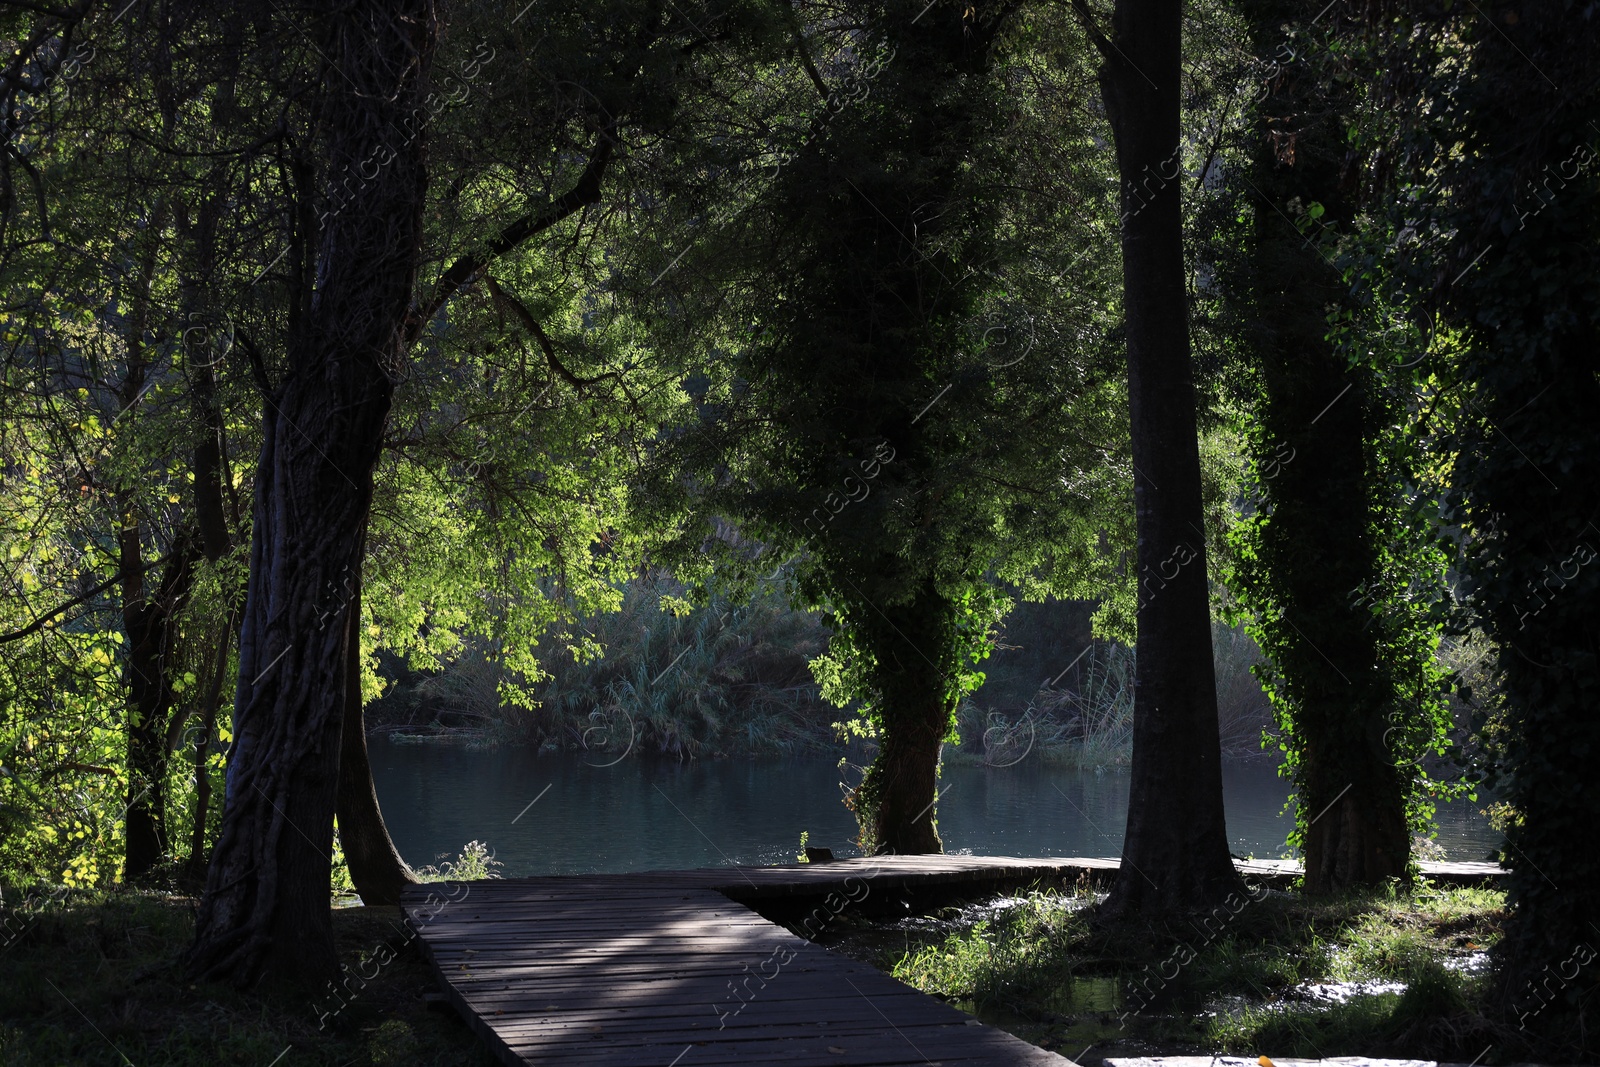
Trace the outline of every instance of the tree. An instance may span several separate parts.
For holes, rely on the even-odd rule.
[[[289,345],[289,374],[268,399],[253,515],[250,576],[241,635],[236,721],[222,834],[214,850],[187,967],[199,976],[249,985],[264,975],[287,979],[336,972],[328,900],[333,821],[350,651],[351,581],[359,575],[372,485],[396,373],[404,354],[420,250],[426,174],[420,140],[401,141],[408,122],[415,131],[439,28],[428,0],[366,0],[328,15],[323,51],[331,58],[323,76],[327,174],[388,158],[358,200],[332,216],[317,234],[315,291],[300,333]]]
[[[1360,10],[1352,73],[1368,104],[1351,131],[1356,164],[1383,199],[1367,221],[1357,262],[1375,298],[1413,323],[1405,364],[1413,366],[1421,394],[1412,431],[1429,452],[1441,506],[1434,534],[1451,559],[1453,601],[1441,605],[1456,633],[1480,626],[1495,648],[1497,693],[1478,707],[1473,724],[1487,755],[1466,765],[1470,778],[1496,787],[1507,826],[1509,921],[1495,953],[1503,1008],[1542,1057],[1588,1052],[1583,991],[1592,985],[1594,932],[1600,906],[1595,887],[1595,838],[1600,796],[1588,767],[1600,735],[1594,708],[1600,696],[1600,617],[1597,613],[1593,485],[1600,480],[1600,390],[1595,353],[1600,350],[1600,268],[1595,157],[1600,85],[1592,60],[1600,41],[1595,21],[1561,4],[1541,2],[1456,11],[1413,4],[1390,10]]]
[[[192,969],[247,985],[265,974],[326,970],[333,954],[326,893],[334,810],[364,899],[393,899],[409,875],[386,834],[365,763],[359,711],[372,666],[362,633],[375,630],[392,649],[430,660],[459,651],[464,630],[485,637],[502,670],[501,697],[526,702],[525,684],[538,675],[532,648],[547,629],[617,595],[612,583],[633,557],[610,533],[619,499],[619,456],[639,447],[636,419],[664,401],[640,402],[622,376],[636,361],[628,328],[603,330],[607,316],[592,292],[573,293],[570,275],[592,282],[607,249],[551,252],[535,240],[574,219],[573,246],[613,166],[625,121],[649,131],[673,113],[660,107],[683,55],[660,40],[700,33],[696,20],[630,6],[599,22],[572,8],[533,16],[518,32],[570,46],[506,82],[494,97],[433,128],[446,100],[470,99],[495,51],[484,42],[430,93],[431,8],[365,6],[329,20],[327,54],[346,57],[323,74],[318,94],[332,119],[318,151],[285,160],[291,186],[285,282],[284,377],[266,401],[266,441],[258,474],[250,589],[241,636],[238,701],[223,834],[213,856]],[[453,138],[437,198],[429,203],[421,150],[423,130]],[[392,424],[394,384],[408,374],[420,378]],[[459,28],[500,18],[486,9],[462,8]],[[269,382],[268,357],[241,334],[263,382]],[[538,317],[518,295],[525,283],[542,288]],[[600,416],[601,383],[627,404]],[[549,373],[528,370],[528,336]],[[294,928],[299,943],[282,944],[277,931]],[[617,354],[623,366],[587,373]],[[407,24],[429,29],[404,44]],[[643,376],[669,403],[674,392]],[[375,582],[384,596],[362,596]]]
[[[1457,407],[1445,440],[1451,462],[1446,518],[1462,530],[1459,566],[1464,599],[1498,647],[1504,711],[1495,736],[1501,743],[1501,796],[1513,813],[1507,833],[1509,920],[1498,954],[1507,1005],[1520,1022],[1542,1015],[1536,1027],[1582,1048],[1585,1021],[1571,1006],[1593,975],[1593,949],[1559,990],[1544,983],[1594,940],[1600,909],[1596,840],[1600,819],[1600,786],[1591,767],[1600,745],[1600,571],[1594,486],[1600,483],[1600,239],[1600,183],[1596,176],[1596,124],[1600,119],[1600,25],[1559,3],[1538,0],[1433,28],[1432,46],[1409,65],[1401,146],[1417,148],[1418,169],[1405,174],[1391,219],[1411,300],[1439,316],[1430,366]],[[1453,148],[1448,155],[1415,135],[1420,126]]]
[[[233,398],[211,375],[221,347],[202,297],[225,287],[217,256],[214,223],[240,153],[193,154],[194,110],[206,103],[225,114],[231,83],[180,45],[181,30],[199,28],[180,14],[134,21],[83,4],[64,13],[39,12],[26,36],[37,53],[11,70],[4,187],[23,175],[35,194],[3,199],[3,275],[11,338],[3,416],[10,431],[42,418],[56,455],[35,467],[23,448],[9,453],[39,491],[16,493],[17,513],[34,515],[29,567],[48,558],[93,588],[60,604],[50,588],[26,589],[37,624],[15,634],[58,664],[73,661],[63,629],[81,635],[103,625],[121,671],[122,741],[115,756],[99,752],[92,713],[80,723],[84,745],[39,777],[66,792],[80,773],[123,779],[124,795],[89,834],[81,824],[70,837],[86,844],[50,876],[71,878],[102,868],[94,854],[108,848],[120,854],[124,880],[137,879],[169,855],[169,822],[175,817],[170,752],[194,733],[183,729],[200,691],[218,691],[226,665],[198,640],[223,623],[229,534],[222,484],[228,461],[224,410]],[[39,522],[67,499],[75,500],[68,523]],[[30,718],[55,717],[46,682]],[[214,761],[203,755],[195,771],[198,787],[208,789]],[[193,400],[206,430],[192,435],[185,407]],[[185,387],[190,376],[209,382],[205,399]],[[37,836],[50,837],[52,820],[43,812]],[[204,816],[191,842],[203,852]],[[68,669],[86,682],[88,661]],[[91,582],[109,566],[116,581]],[[204,546],[195,517],[203,514]]]
[[[1254,509],[1236,531],[1237,560],[1228,587],[1253,614],[1249,628],[1272,663],[1262,674],[1274,704],[1296,798],[1295,844],[1303,849],[1307,892],[1325,893],[1407,877],[1411,834],[1427,811],[1421,755],[1440,744],[1447,721],[1434,659],[1439,629],[1413,594],[1417,586],[1441,584],[1407,490],[1416,483],[1402,425],[1413,387],[1408,372],[1395,384],[1359,350],[1374,344],[1365,307],[1343,279],[1336,240],[1355,231],[1360,191],[1347,175],[1345,134],[1354,102],[1333,61],[1341,14],[1316,27],[1321,6],[1266,2],[1245,5],[1258,56],[1292,57],[1271,66],[1257,101],[1242,199],[1253,219],[1234,318],[1254,368],[1247,388]],[[1284,41],[1283,26],[1299,28]]]
[[[1114,140],[1123,200],[1121,239],[1129,398],[1136,510],[1138,583],[1136,688],[1129,810],[1121,873],[1104,908],[1113,915],[1202,908],[1221,902],[1240,885],[1228,851],[1224,815],[1193,379],[1190,358],[1179,175],[1181,170],[1179,135],[1182,13],[1177,0],[1117,0],[1110,39],[1103,34],[1084,0],[1073,5],[1102,58],[1100,85]]]
[[[1017,4],[980,3],[964,9],[864,2],[851,10],[858,30],[820,24],[795,30],[800,99],[749,125],[772,132],[730,140],[722,173],[740,176],[764,163],[766,180],[732,181],[726,223],[705,228],[700,199],[680,203],[683,245],[656,253],[666,283],[646,294],[682,349],[701,352],[690,381],[698,411],[661,443],[644,515],[681,529],[675,567],[767,578],[779,562],[796,599],[825,611],[833,640],[813,668],[829,700],[862,708],[853,728],[879,746],[849,801],[868,852],[938,852],[937,793],[941,745],[952,737],[958,699],[976,686],[1005,600],[1002,582],[1063,593],[1111,570],[1097,546],[1101,529],[1117,533],[1120,386],[1107,366],[1102,319],[1063,298],[1068,283],[1102,295],[1095,262],[1071,272],[1093,230],[1085,210],[1100,206],[1064,174],[1089,156],[1086,136],[1057,155],[1040,134],[1052,119],[1088,126],[1083,110],[1060,104],[1074,70],[1054,81],[1039,50],[1052,21],[1020,27]],[[1056,226],[1042,243],[1027,236]]]

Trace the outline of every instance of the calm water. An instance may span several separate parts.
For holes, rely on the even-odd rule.
[[[853,819],[841,804],[840,772],[833,760],[670,762],[628,759],[609,767],[593,766],[575,754],[539,755],[529,749],[472,750],[436,745],[397,745],[375,738],[371,752],[375,783],[390,832],[405,860],[416,866],[454,857],[468,840],[482,840],[505,865],[498,873],[509,876],[793,862],[802,829],[810,842],[852,856]],[[1008,768],[946,767],[941,782],[939,826],[947,851],[1010,856],[1118,856],[1127,812],[1128,776],[1055,768],[1030,760]],[[1262,857],[1283,856],[1292,817],[1283,811],[1288,789],[1269,762],[1224,764],[1227,819],[1232,851]],[[1451,859],[1482,859],[1500,842],[1474,804],[1464,801],[1440,807],[1438,840]]]

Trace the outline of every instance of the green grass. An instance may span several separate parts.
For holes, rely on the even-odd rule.
[[[1432,959],[1418,962],[1399,976],[1408,983],[1405,990],[1352,997],[1348,1002],[1311,1009],[1294,1006],[1261,1007],[1250,1005],[1211,1017],[1206,1036],[1208,1043],[1218,1050],[1243,1055],[1266,1049],[1279,1056],[1312,1057],[1340,1054],[1439,1054],[1439,1059],[1460,1054],[1463,1034],[1471,1032],[1492,1044],[1494,1026],[1473,1014],[1469,981]]]
[[[894,975],[924,991],[976,1002],[1014,998],[1019,994],[1045,992],[1073,977],[1077,962],[1069,948],[1086,933],[1085,908],[1089,898],[1037,891],[1011,899],[1015,904],[945,939],[943,943],[909,951],[898,961],[887,961]]]
[[[342,961],[356,969],[386,943],[398,953],[319,1030],[319,1013],[330,1005],[324,988],[243,994],[224,987],[184,981],[175,958],[194,936],[191,898],[146,892],[88,892],[9,908],[11,938],[0,958],[0,1062],[10,1067],[61,1067],[65,1065],[168,1067],[279,1066],[355,1067],[371,1064],[404,1064],[422,1067],[486,1067],[494,1061],[454,1014],[428,1008],[421,998],[438,987],[418,948],[400,933],[398,908],[336,909],[334,923]]]
[[[1289,1056],[1383,1055],[1471,1061],[1493,1040],[1509,1051],[1516,1042],[1487,1018],[1488,976],[1480,969],[1464,969],[1499,938],[1504,895],[1491,889],[1424,887],[1409,893],[1395,889],[1320,901],[1275,891],[1208,922],[1202,916],[1150,924],[1098,924],[1084,891],[1027,893],[1005,907],[963,911],[936,935],[924,932],[918,941],[856,953],[917,988],[960,1004],[1024,1038],[1089,1063],[1108,1055],[1220,1053]],[[1307,997],[1308,984],[1404,982],[1405,991],[1357,993],[1341,1004]]]

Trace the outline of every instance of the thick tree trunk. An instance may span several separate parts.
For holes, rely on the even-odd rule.
[[[1262,350],[1268,397],[1262,417],[1276,439],[1292,449],[1268,485],[1265,503],[1273,509],[1259,530],[1261,564],[1274,570],[1279,595],[1263,625],[1272,635],[1266,646],[1277,661],[1278,681],[1290,702],[1298,759],[1294,775],[1297,802],[1306,821],[1304,843],[1307,891],[1322,894],[1407,877],[1410,837],[1405,812],[1406,780],[1385,740],[1392,716],[1403,709],[1384,665],[1379,635],[1390,623],[1353,600],[1351,591],[1366,588],[1378,578],[1379,562],[1370,524],[1370,459],[1363,415],[1371,382],[1361,369],[1347,370],[1321,335],[1326,278],[1302,257],[1313,254],[1291,229],[1287,238],[1270,242],[1280,254],[1261,261],[1262,276],[1282,299],[1263,306],[1268,316],[1277,313],[1283,348]],[[1297,318],[1318,333],[1294,333]]]
[[[909,723],[901,729],[886,733],[874,768],[881,781],[881,790],[873,821],[874,853],[905,855],[942,853],[942,842],[935,828],[938,764],[943,731],[931,727],[927,720],[935,717],[929,713],[922,721]]]
[[[1367,587],[1378,578],[1379,562],[1369,518],[1369,449],[1363,438],[1370,377],[1359,369],[1347,370],[1319,334],[1324,320],[1320,281],[1302,241],[1283,240],[1261,269],[1272,286],[1287,285],[1276,309],[1287,333],[1285,348],[1263,351],[1268,393],[1266,420],[1273,437],[1294,449],[1268,485],[1266,504],[1272,509],[1259,531],[1261,564],[1275,569],[1280,599],[1269,608],[1267,649],[1279,660],[1277,682],[1288,698],[1299,757],[1294,774],[1297,802],[1306,823],[1303,840],[1307,892],[1330,893],[1407,877],[1410,837],[1406,817],[1406,778],[1386,743],[1391,716],[1404,710],[1383,661],[1388,649],[1378,639],[1388,622],[1353,600],[1351,591]],[[1297,312],[1312,333],[1293,335]]]
[[[1466,336],[1449,374],[1467,401],[1453,474],[1453,503],[1471,530],[1460,569],[1479,619],[1498,649],[1505,774],[1499,795],[1515,812],[1506,841],[1508,916],[1496,955],[1503,1003],[1524,1041],[1541,1035],[1540,1060],[1591,1060],[1595,1049],[1593,1012],[1600,942],[1600,707],[1600,447],[1600,183],[1596,177],[1596,130],[1600,128],[1600,20],[1552,0],[1490,8],[1491,25],[1470,17],[1466,65],[1452,80],[1454,121],[1444,135],[1473,148],[1444,172],[1441,225],[1457,232],[1439,282],[1447,311]]]
[[[359,569],[376,463],[400,359],[418,260],[426,176],[415,118],[439,28],[428,0],[358,0],[330,14],[325,78],[327,174],[356,173],[369,161],[385,159],[361,193],[325,216],[318,249],[317,286],[304,333],[291,342],[289,377],[269,401],[256,484],[250,574],[241,640],[234,744],[230,753],[222,831],[213,853],[188,965],[191,974],[247,987],[267,977],[301,983],[332,977],[337,971],[330,912],[331,849],[348,673],[351,605],[343,583]]]
[[[1101,86],[1114,137],[1123,193],[1122,239],[1139,580],[1136,685],[1130,803],[1123,853],[1123,869],[1104,908],[1109,915],[1210,908],[1241,886],[1228,851],[1224,816],[1194,397],[1189,350],[1180,194],[1179,134],[1181,5],[1177,0],[1117,0],[1111,43],[1102,43]]]
[[[1334,894],[1356,886],[1380,886],[1390,879],[1408,880],[1409,835],[1404,808],[1404,797],[1397,780],[1386,790],[1381,781],[1358,791],[1353,787],[1339,795],[1336,790],[1302,790],[1302,796],[1317,819],[1305,832],[1305,891],[1312,894]],[[1397,779],[1392,763],[1376,768],[1380,774]],[[1318,800],[1334,791],[1336,797],[1327,805],[1316,807]]]
[[[884,731],[881,748],[871,768],[878,790],[872,817],[872,836],[876,853],[907,855],[942,852],[942,842],[935,829],[938,770],[942,740],[948,727],[948,712],[941,693],[929,692],[916,706],[902,708]]]
[[[402,888],[418,881],[395,848],[383,820],[371,774],[364,727],[363,702],[360,684],[360,575],[357,571],[347,622],[346,681],[338,788],[337,813],[340,840],[352,881],[365,905],[398,905]]]

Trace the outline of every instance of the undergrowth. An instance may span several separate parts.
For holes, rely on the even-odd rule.
[[[1322,1057],[1345,1055],[1402,1056],[1469,1062],[1493,1044],[1483,1063],[1525,1058],[1531,1047],[1500,1021],[1487,960],[1504,918],[1504,895],[1495,889],[1424,886],[1410,892],[1397,888],[1325,900],[1260,889],[1231,909],[1158,923],[1106,924],[1096,921],[1090,890],[1032,892],[952,914],[939,933],[842,946],[918,989],[949,999],[1037,1044],[1061,1049],[1082,1063],[1110,1055],[1217,1054]],[[1086,1042],[1096,1051],[1086,1059],[1078,1053]]]
[[[486,1067],[494,1061],[455,1014],[429,1008],[422,996],[437,989],[433,973],[401,928],[398,908],[340,908],[332,915],[341,960],[356,969],[386,943],[396,954],[335,1013],[329,1009],[340,1003],[312,988],[247,993],[183,979],[177,955],[193,938],[193,898],[146,892],[74,891],[8,901],[5,948],[0,954],[0,1062],[10,1067],[60,1067],[64,1064],[113,1067],[183,1067],[402,1064],[420,1067]]]

